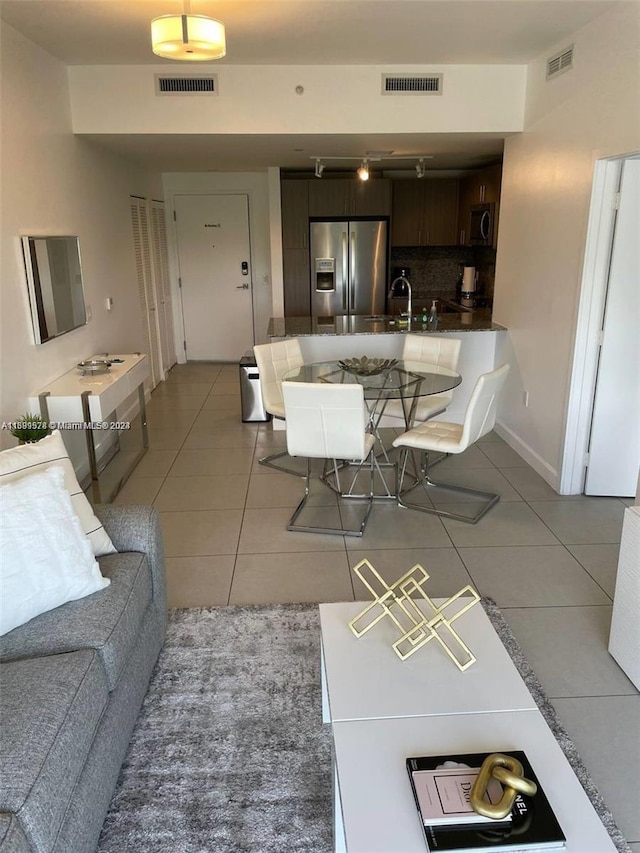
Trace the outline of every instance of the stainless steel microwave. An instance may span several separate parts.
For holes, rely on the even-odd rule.
[[[470,223],[470,243],[473,245],[493,245],[494,233],[495,203],[484,203],[471,206]]]

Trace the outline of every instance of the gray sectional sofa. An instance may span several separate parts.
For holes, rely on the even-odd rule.
[[[83,853],[95,850],[133,728],[165,636],[167,615],[164,559],[158,514],[149,507],[106,506],[94,508],[119,553],[99,558],[101,571],[112,583],[103,590],[45,613],[0,638],[0,853]]]

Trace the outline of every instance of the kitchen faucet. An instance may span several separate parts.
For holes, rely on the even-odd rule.
[[[408,296],[407,313],[400,316],[408,316],[410,322],[412,315],[412,298],[411,285],[408,279],[405,275],[400,275],[392,281],[388,294],[389,298],[398,298],[398,294],[396,294],[396,285],[399,283],[406,285]]]

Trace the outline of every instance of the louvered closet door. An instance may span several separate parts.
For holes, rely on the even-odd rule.
[[[153,389],[163,377],[159,352],[159,337],[157,309],[153,284],[153,271],[148,211],[146,201],[142,199],[131,198],[130,206],[134,244],[139,300],[145,343],[146,351],[150,359],[152,385]]]
[[[157,201],[151,201],[150,206],[153,268],[158,312],[158,322],[160,337],[160,349],[162,368],[165,375],[176,362],[175,341],[174,335],[172,303],[169,276],[166,225],[164,203]]]

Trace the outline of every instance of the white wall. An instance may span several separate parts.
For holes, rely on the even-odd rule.
[[[166,202],[172,295],[176,333],[176,349],[179,362],[184,362],[182,309],[180,291],[178,287],[178,265],[176,239],[176,231],[173,225],[174,196],[185,194],[247,194],[249,199],[249,216],[253,287],[254,320],[256,343],[265,343],[268,322],[272,312],[272,305],[269,214],[270,210],[268,172],[250,173],[167,173],[163,175],[164,195]]]
[[[493,318],[510,330],[496,361],[510,361],[512,368],[502,400],[499,431],[554,488],[558,487],[563,450],[563,438],[594,165],[596,160],[640,149],[640,101],[639,6],[617,6],[547,51],[529,66],[524,133],[506,139],[503,173]],[[575,46],[575,69],[545,83],[546,58],[573,42]],[[523,405],[524,390],[529,392],[529,408]]]
[[[222,64],[214,67],[219,81],[219,96],[155,96],[155,74],[175,73],[168,65],[148,66],[75,66],[69,68],[74,132],[79,133],[164,133],[178,129],[180,133],[267,134],[341,133],[432,132],[515,132],[522,128],[526,68],[522,65],[473,65],[423,66],[412,68],[405,66],[243,66]],[[381,73],[428,73],[444,71],[443,95],[430,97],[382,96]],[[294,91],[299,84],[305,88],[302,97]]]
[[[157,195],[160,191],[159,182],[137,168],[72,135],[66,66],[3,23],[2,28],[2,176],[2,248],[1,309],[0,420],[14,420],[27,409],[26,398],[47,383],[73,367],[81,359],[99,351],[134,351],[142,348],[142,328],[139,313],[128,202],[128,194]],[[88,325],[38,347],[34,345],[20,237],[24,235],[79,235],[86,302],[91,308],[93,319]],[[15,440],[4,430],[0,436],[1,446],[15,444]],[[104,300],[109,295],[115,300],[113,310],[107,313]]]

